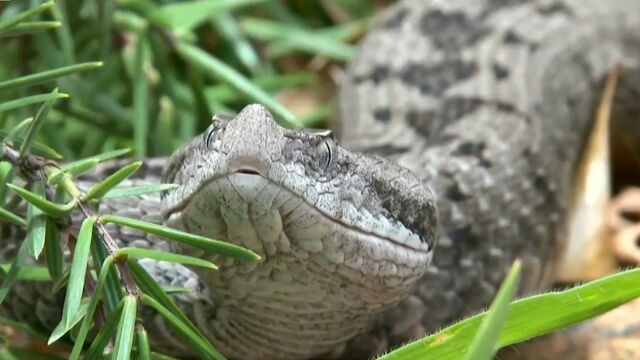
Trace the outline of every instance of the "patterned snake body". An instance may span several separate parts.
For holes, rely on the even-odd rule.
[[[191,287],[195,293],[177,298],[190,317],[224,354],[235,359],[294,359],[320,357],[367,357],[487,306],[515,257],[523,262],[523,293],[550,285],[556,260],[563,250],[562,231],[574,168],[591,124],[602,78],[616,62],[640,59],[640,2],[629,0],[573,0],[552,1],[500,0],[406,0],[393,5],[363,42],[341,85],[339,100],[340,120],[335,127],[338,143],[323,132],[282,129],[261,105],[248,106],[232,120],[216,118],[211,128],[175,153],[167,163],[157,159],[150,162],[147,178],[139,182],[152,182],[156,165],[164,166],[164,180],[182,185],[163,195],[161,213],[158,197],[144,197],[135,206],[127,199],[104,204],[113,211],[143,218],[249,247],[264,258],[258,263],[242,263],[184,247],[176,251],[210,259],[222,266],[218,272],[196,270],[143,260],[143,264],[162,283]],[[157,343],[183,352],[183,346],[151,312],[144,316]],[[168,248],[164,241],[114,229],[121,242],[133,246]],[[17,318],[35,316],[24,308],[28,290],[21,288],[8,307]],[[618,95],[616,108],[639,111],[635,100]],[[51,319],[55,311],[40,311]]]

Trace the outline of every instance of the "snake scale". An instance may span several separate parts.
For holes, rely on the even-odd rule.
[[[193,293],[175,296],[188,315],[225,355],[238,359],[367,358],[481,309],[490,302],[514,258],[522,259],[523,279],[521,294],[542,289],[551,283],[555,264],[563,249],[563,227],[574,169],[591,124],[603,76],[619,61],[632,68],[640,57],[640,2],[633,0],[405,0],[392,5],[362,42],[340,85],[338,101],[339,117],[334,126],[335,140],[324,131],[288,130],[277,125],[269,112],[261,105],[249,105],[233,118],[215,117],[210,128],[167,159],[150,159],[136,183],[157,182],[160,171],[164,169],[164,180],[181,186],[162,195],[104,203],[103,211],[156,221],[188,231],[240,244],[262,255],[259,263],[243,263],[112,227],[122,245],[168,249],[208,259],[220,264],[220,271],[206,271],[143,260],[143,264],[162,284],[192,288]],[[36,286],[21,283],[4,308],[16,317],[52,327],[59,319],[59,308]],[[155,344],[179,354],[190,353],[153,312],[142,312]],[[637,81],[617,96],[615,108],[621,123],[629,122],[627,114],[638,111],[637,99],[624,95],[640,91]]]

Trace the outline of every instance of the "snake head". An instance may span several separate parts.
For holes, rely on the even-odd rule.
[[[259,105],[249,105],[233,118],[216,117],[207,131],[175,153],[165,170],[164,181],[181,185],[163,195],[164,219],[169,226],[244,246],[260,254],[263,259],[258,263],[243,263],[190,249],[181,249],[195,256],[210,257],[220,265],[220,271],[199,274],[219,293],[218,303],[233,300],[234,306],[250,299],[254,310],[257,299],[283,312],[292,311],[291,300],[299,307],[309,307],[329,318],[325,326],[335,326],[334,338],[345,339],[344,331],[361,332],[374,314],[398,302],[425,271],[431,258],[437,235],[438,221],[434,197],[430,189],[407,170],[382,158],[353,153],[337,144],[327,131],[285,129],[277,124],[268,110]],[[287,330],[304,331],[293,319]],[[237,308],[229,316],[248,310]],[[353,320],[345,327],[345,316]]]
[[[255,196],[267,199],[269,207],[278,208],[274,197],[290,199],[301,204],[299,216],[294,209],[286,214],[287,219],[313,213],[350,231],[404,248],[408,252],[429,253],[435,245],[437,225],[437,214],[434,197],[429,188],[407,170],[380,157],[353,153],[337,144],[328,130],[286,129],[277,124],[268,110],[260,105],[248,105],[234,118],[215,116],[209,129],[177,152],[172,158],[165,171],[163,181],[182,185],[164,196],[165,218],[184,213],[194,201],[199,202],[214,182],[220,193],[205,201],[217,202],[238,212],[247,212]],[[265,248],[252,249],[265,253]],[[287,195],[276,196],[279,191]]]

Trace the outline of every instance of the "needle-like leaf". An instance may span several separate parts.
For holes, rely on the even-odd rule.
[[[193,331],[191,327],[186,324],[155,300],[147,295],[142,295],[142,302],[147,305],[155,309],[169,324],[177,333],[181,335],[184,340],[193,346],[196,351],[205,359],[221,360],[225,360],[225,357],[214,349],[209,342],[197,333]]]
[[[109,191],[102,199],[109,199],[125,197],[130,197],[143,195],[156,192],[160,192],[179,187],[179,185],[175,184],[153,184],[149,185],[143,185],[127,187],[115,188]]]
[[[84,358],[86,360],[102,359],[103,352],[113,333],[115,332],[121,316],[123,309],[125,303],[123,299],[115,310],[111,313],[110,313],[105,322],[94,338],[92,344],[86,352]]]
[[[3,30],[9,29],[17,25],[23,21],[28,18],[44,11],[54,6],[55,2],[53,1],[48,1],[21,13],[11,16],[0,21],[0,31],[5,31]]]
[[[127,247],[117,250],[114,255],[116,257],[123,255],[136,258],[148,258],[161,261],[165,261],[179,264],[196,266],[215,270],[219,268],[214,263],[201,259],[189,256],[172,253],[140,248]]]
[[[64,269],[64,259],[62,249],[60,242],[60,232],[54,219],[47,217],[46,222],[46,237],[44,246],[44,250],[48,272],[51,278],[55,282],[60,282]]]
[[[120,169],[102,181],[98,183],[91,187],[87,193],[83,196],[83,200],[86,201],[102,198],[106,194],[112,189],[132,175],[139,169],[143,162],[134,162]]]
[[[137,309],[137,298],[132,295],[128,295],[123,300],[123,308],[117,328],[114,348],[113,351],[112,359],[117,360],[128,360],[130,357],[134,338]]]
[[[150,360],[152,359],[149,342],[148,335],[145,329],[140,326],[136,332],[136,337],[138,352],[138,358],[141,360]]]
[[[124,226],[137,229],[141,231],[170,239],[179,242],[194,246],[211,252],[244,260],[251,261],[256,261],[260,259],[260,256],[254,252],[233,244],[222,241],[215,240],[155,224],[142,221],[114,215],[105,215],[100,218],[103,223],[115,223]]]
[[[37,260],[44,247],[46,235],[46,220],[47,218],[43,211],[32,203],[27,204],[27,235],[26,237],[27,247],[31,256],[36,260]],[[45,192],[43,183],[36,183],[34,186],[35,194],[43,197]]]
[[[96,69],[102,66],[102,62],[90,62],[86,63],[82,63],[36,73],[2,82],[0,82],[0,91],[19,88],[21,87],[35,85],[48,81],[54,80],[60,77],[79,72]]]
[[[71,265],[71,269],[65,299],[62,318],[66,330],[70,329],[75,319],[81,300],[84,288],[86,271],[89,259],[89,255],[93,234],[93,228],[96,221],[96,217],[89,217],[84,220],[81,226],[77,240]]]
[[[108,257],[103,263],[98,278],[94,292],[91,297],[91,299],[87,308],[86,314],[83,318],[83,321],[76,337],[72,351],[69,357],[70,360],[79,360],[84,344],[87,338],[93,322],[94,314],[101,298],[106,281],[107,275],[108,275],[112,265],[112,257]]]
[[[37,207],[45,213],[50,216],[56,218],[64,217],[69,215],[75,205],[75,201],[71,201],[68,203],[63,205],[52,202],[37,194],[12,184],[7,184],[8,187],[18,195]]]
[[[0,208],[0,220],[6,221],[15,225],[21,226],[22,227],[26,227],[27,225],[27,221],[23,218],[1,207]]]

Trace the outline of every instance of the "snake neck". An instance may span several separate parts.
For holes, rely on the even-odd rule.
[[[424,277],[417,282],[407,303],[416,303],[421,310],[418,321],[410,321],[417,316],[409,312],[386,317],[379,323],[400,325],[388,333],[409,333],[413,325],[421,325],[423,332],[429,332],[488,305],[513,260],[519,257],[523,262],[523,281],[521,293],[539,290],[552,282],[555,261],[564,249],[564,222],[576,163],[593,120],[603,78],[617,63],[624,62],[631,72],[640,56],[640,4],[632,1],[540,1],[460,1],[401,1],[385,14],[380,23],[361,43],[357,57],[350,65],[339,95],[340,120],[335,131],[346,148],[388,158],[409,169],[432,188],[438,199],[442,231],[432,264]],[[632,121],[629,115],[638,109],[637,101],[629,90],[617,97],[613,112],[619,114],[617,122]],[[409,338],[399,336],[396,343],[402,343]],[[636,92],[639,85],[626,81]]]

